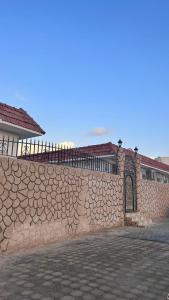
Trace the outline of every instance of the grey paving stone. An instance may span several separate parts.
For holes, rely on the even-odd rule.
[[[105,231],[87,236],[80,240],[69,241],[62,244],[54,244],[42,249],[17,255],[11,255],[7,258],[0,257],[0,265],[2,261],[4,267],[0,271],[0,300],[59,300],[112,300],[116,299],[129,300],[166,300],[169,292],[169,274],[168,270],[169,262],[169,220],[168,222],[160,223],[147,229],[133,228],[122,228],[114,230]]]
[[[42,297],[42,295],[37,293],[34,293],[31,297],[31,298],[36,300],[37,299],[41,299]]]
[[[48,297],[43,297],[40,299],[45,300],[53,300],[55,298],[51,297],[47,296]]]
[[[83,300],[95,300],[97,298],[95,296],[90,294],[87,294],[83,296]]]
[[[81,297],[83,294],[83,292],[79,290],[74,290],[76,291],[72,291],[71,294],[72,296],[77,297]]]
[[[60,299],[62,300],[74,300],[74,297],[70,296],[65,296]]]

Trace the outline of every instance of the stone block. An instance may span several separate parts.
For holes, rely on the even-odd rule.
[[[23,193],[17,192],[17,197],[20,201],[20,202],[26,199],[26,195],[21,194]]]
[[[39,192],[35,192],[34,195],[34,199],[38,200],[40,197],[40,193],[41,195],[40,190]]]
[[[36,180],[36,178],[34,174],[31,174],[30,179],[31,182],[35,182]]]
[[[43,192],[45,192],[45,186],[41,181],[41,184],[39,186],[39,190]]]
[[[7,210],[5,206],[2,207],[0,212],[3,217],[5,217],[7,213]]]
[[[7,198],[4,202],[3,201],[4,205],[7,209],[11,207],[12,205],[12,200],[9,198]]]
[[[32,218],[36,213],[36,209],[33,207],[30,208],[30,214]]]
[[[21,205],[22,208],[26,208],[27,207],[29,202],[28,203],[28,198],[27,198],[23,200],[20,205]]]
[[[1,182],[0,185],[0,195],[2,195],[4,191],[4,184],[3,186]],[[5,185],[6,185],[6,184],[5,183]]]
[[[43,211],[42,213],[39,217],[42,222],[46,221],[47,220],[46,215]]]
[[[44,165],[39,165],[38,172],[39,170],[39,174],[44,174],[45,173],[45,169]]]
[[[40,185],[41,184],[41,180],[38,178],[36,178],[35,183],[36,185]]]
[[[12,222],[11,218],[7,215],[5,215],[3,219],[3,221],[6,227],[9,227],[12,223]]]
[[[13,208],[11,207],[7,209],[7,215],[10,217],[13,211]]]
[[[14,183],[15,185],[19,185],[21,181],[21,178],[20,177],[16,177],[15,175],[14,179]]]
[[[17,172],[19,168],[19,164],[18,164],[17,160],[13,160],[12,162],[11,169],[12,171]]]
[[[46,198],[43,198],[42,201],[43,207],[46,207],[48,203]]]
[[[42,199],[40,197],[38,200],[38,207],[41,208],[43,204]]]
[[[15,175],[15,177],[17,177],[21,179],[22,173],[20,168],[14,173]]]
[[[29,182],[28,187],[29,192],[30,190],[34,190],[35,183],[33,182]]]
[[[0,231],[0,242],[1,244],[4,238],[4,235],[2,231]]]
[[[32,199],[34,194],[34,192],[35,191],[31,190],[29,192],[28,190],[28,195],[27,195],[29,199]]]
[[[6,178],[5,173],[1,168],[0,171],[0,182],[2,185],[3,186],[4,186],[6,182]]]
[[[9,175],[8,178],[8,180],[11,184],[14,183],[14,176],[13,175]]]
[[[36,169],[35,165],[33,164],[35,163],[30,163],[29,170],[31,173],[35,173]]]
[[[49,184],[47,187],[46,185],[46,191],[47,193],[51,193],[52,192],[52,188]]]
[[[23,212],[23,208],[20,206],[19,206],[15,208],[15,213],[18,215],[22,213]]]
[[[13,209],[11,216],[10,216],[12,221],[15,222],[17,218],[17,216],[14,210]]]
[[[19,198],[16,198],[13,202],[12,204],[13,208],[17,208],[20,204]]]
[[[28,169],[28,165],[23,163],[20,165],[20,167],[22,172],[25,173],[26,173],[27,169]]]
[[[50,175],[54,173],[54,168],[51,166],[50,165],[47,169],[47,173]]]
[[[1,251],[3,252],[7,252],[9,241],[8,239],[4,239],[1,243]]]
[[[17,192],[18,188],[18,186],[14,184],[12,184],[12,190],[11,191],[15,193]]]

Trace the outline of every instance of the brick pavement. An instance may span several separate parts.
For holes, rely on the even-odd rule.
[[[141,228],[123,228],[110,230],[92,234],[76,240],[54,244],[44,248],[8,256],[9,257],[0,257],[0,299],[3,300],[62,300],[112,300],[116,299],[133,300],[166,300],[169,292],[169,221],[156,224],[147,229]]]

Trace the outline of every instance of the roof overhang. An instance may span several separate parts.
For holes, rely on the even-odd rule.
[[[149,165],[147,165],[143,163],[141,163],[141,166],[155,170],[168,174],[169,174],[169,172],[162,169],[157,168]]]
[[[96,157],[106,158],[109,157],[114,157],[116,155],[114,154],[111,154],[107,155],[96,155]]]
[[[42,133],[31,130],[14,124],[7,122],[4,121],[0,119],[0,130],[6,131],[17,135],[19,136],[19,139],[23,139],[35,137],[44,135]]]

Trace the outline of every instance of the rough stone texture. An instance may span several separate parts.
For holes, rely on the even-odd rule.
[[[125,153],[123,149],[124,148],[119,148],[118,151],[117,155],[118,165],[118,174],[123,181],[124,178],[125,162]]]
[[[137,207],[138,209],[140,202],[141,204],[142,199],[141,188],[141,180],[142,182],[141,177],[141,159],[139,154],[137,154],[135,159],[136,175],[136,195],[137,203]]]
[[[138,209],[140,213],[152,219],[168,216],[169,216],[169,184],[164,184],[152,181],[145,180],[141,180],[140,189],[140,196],[138,205]]]
[[[0,252],[15,250],[20,248],[29,247],[54,241],[68,237],[73,236],[82,232],[87,232],[101,228],[114,226],[123,225],[123,181],[121,176],[117,175],[95,172],[91,171],[60,166],[55,166],[14,159],[1,156],[0,161]]]
[[[124,225],[124,183],[125,155],[122,148],[118,150],[118,175],[116,175],[62,166],[56,166],[14,159],[1,156],[0,159],[0,252],[12,251],[21,248],[25,248],[56,241],[59,239],[64,239],[84,232],[88,232],[108,227]],[[161,183],[142,180],[140,176],[140,158],[137,154],[136,161],[137,208],[140,214],[152,219],[167,216],[169,215],[169,184],[161,184]]]
[[[124,180],[125,164],[125,154],[123,149],[121,148],[119,148],[117,154],[117,159],[118,171],[117,173],[120,178],[119,181],[119,186],[121,187],[121,191],[118,195],[120,202],[121,204],[122,202],[123,210],[123,223],[124,221],[124,215],[125,211],[124,206]]]

